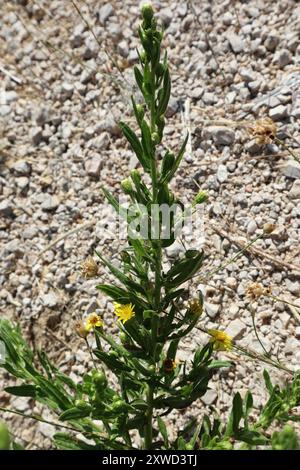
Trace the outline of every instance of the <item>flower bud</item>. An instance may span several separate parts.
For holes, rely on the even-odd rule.
[[[160,142],[160,138],[158,133],[156,132],[155,132],[151,134],[151,137],[154,144],[158,144]]]
[[[133,187],[131,181],[129,179],[125,179],[121,182],[121,186],[125,194],[131,195],[133,190]]]
[[[152,19],[154,15],[154,11],[152,5],[148,3],[143,5],[141,11],[144,22],[145,29],[146,29],[150,28],[152,23]]]
[[[142,105],[138,104],[136,106],[136,113],[139,120],[142,121],[144,117],[145,113],[144,107]]]
[[[130,174],[130,175],[134,182],[135,181],[141,180],[141,176],[139,171],[137,169],[133,169]]]

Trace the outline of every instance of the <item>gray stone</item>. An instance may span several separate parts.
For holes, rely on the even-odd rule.
[[[35,127],[30,130],[31,139],[34,145],[38,145],[42,140],[43,138],[43,134],[42,136],[43,129],[40,127]]]
[[[250,82],[255,81],[256,77],[256,76],[255,72],[251,69],[243,68],[241,68],[240,73],[239,71],[241,77],[245,80],[243,81]]]
[[[25,176],[19,176],[16,180],[17,187],[22,191],[26,188],[28,187],[29,183],[29,178]]]
[[[171,246],[166,248],[167,255],[172,258],[175,258],[179,256],[180,254],[184,252],[184,248],[183,248],[182,244],[177,241],[175,241]]]
[[[208,105],[212,105],[216,103],[217,102],[217,98],[216,97],[213,93],[209,92],[205,92],[203,95],[202,99],[204,103],[204,104]]]
[[[289,193],[291,198],[294,199],[300,199],[300,180],[294,182],[291,189]]]
[[[286,287],[289,292],[294,295],[298,296],[300,293],[300,283],[298,282],[293,282],[288,279],[286,279],[285,282]]]
[[[74,85],[66,82],[62,84],[61,89],[61,97],[62,101],[66,101],[66,100],[71,98],[73,94],[74,90]]]
[[[232,49],[234,53],[239,53],[243,51],[245,46],[244,47],[244,43],[240,36],[239,36],[235,34],[229,34],[227,37],[227,38]]]
[[[119,136],[121,132],[120,128],[118,124],[115,120],[113,116],[109,113],[106,118],[98,124],[96,130],[99,131],[105,131],[115,136]]]
[[[204,92],[203,88],[199,87],[197,87],[192,90],[191,90],[190,94],[191,98],[200,99]]]
[[[17,100],[18,98],[18,94],[13,90],[9,90],[11,91],[5,91],[5,98],[6,104],[9,104]]]
[[[100,176],[100,172],[103,166],[103,159],[99,156],[94,156],[94,157],[86,161],[85,166],[85,170],[89,177],[97,178]]]
[[[13,168],[16,173],[21,176],[26,176],[30,175],[31,171],[31,164],[25,160],[18,160],[13,166]]]
[[[201,398],[201,400],[204,404],[208,406],[214,404],[218,397],[217,391],[209,389]]]
[[[246,330],[246,326],[241,320],[237,319],[231,321],[226,329],[226,333],[234,339],[234,340],[239,339],[240,339],[243,334],[244,334]]]
[[[53,308],[59,305],[59,299],[56,294],[52,291],[50,292],[42,295],[41,298],[42,301],[45,307]]]
[[[228,174],[227,169],[225,165],[222,164],[218,166],[217,173],[217,178],[220,183],[224,183],[228,178]]]
[[[273,52],[276,48],[279,43],[280,39],[278,35],[274,33],[270,33],[264,43],[265,46],[268,51]]]
[[[100,308],[99,304],[97,300],[98,299],[92,299],[89,303],[85,311],[85,315],[88,315],[94,312],[98,309]]]
[[[11,202],[9,200],[5,199],[0,202],[0,215],[5,217],[9,217],[13,216],[13,206]]]
[[[110,140],[109,135],[107,132],[103,132],[98,136],[90,140],[88,144],[88,147],[91,148],[98,150],[100,152],[107,149],[110,143]]]
[[[248,86],[252,94],[257,94],[260,89],[261,85],[261,81],[259,80],[255,80],[250,82],[249,81]]]
[[[172,97],[171,97],[169,101],[169,103],[166,112],[166,117],[169,118],[173,116],[177,112],[179,108],[179,104],[176,98]]]
[[[167,7],[165,8],[164,8],[159,11],[159,17],[166,28],[169,26],[172,20],[174,15],[171,9]]]
[[[100,8],[99,13],[99,20],[102,25],[104,25],[110,16],[113,15],[114,11],[114,10],[113,6],[109,3],[107,3]]]
[[[297,326],[295,330],[295,334],[296,338],[300,339],[300,326]]]
[[[282,49],[275,54],[274,60],[277,61],[280,68],[284,68],[287,65],[293,62],[293,60],[292,55],[288,49]]]
[[[293,160],[290,160],[284,164],[281,168],[281,170],[284,176],[291,178],[296,179],[300,178],[300,164],[297,162]]]
[[[252,140],[251,140],[245,144],[245,147],[246,151],[253,155],[258,153],[261,149],[261,148],[256,142],[253,138]]]
[[[256,339],[252,340],[249,344],[249,348],[258,354],[265,354],[265,350],[269,353],[272,349],[272,345],[268,338],[262,337],[261,339],[261,343],[260,342]],[[263,348],[261,344],[263,344],[264,348]]]
[[[274,108],[270,109],[269,114],[270,118],[275,121],[278,121],[283,119],[287,117],[287,106],[281,105],[279,105]]]
[[[0,102],[0,116],[4,117],[4,116],[8,115],[11,111],[11,107],[10,106],[6,104],[1,104]]]
[[[118,51],[122,57],[127,58],[129,53],[129,48],[128,44],[126,40],[122,40],[124,41],[119,42],[118,47]]]
[[[226,26],[230,26],[233,20],[233,15],[228,11],[226,11],[222,16],[222,20],[224,25]]]
[[[41,209],[46,212],[48,212],[55,211],[58,207],[60,203],[60,201],[58,197],[54,195],[51,195],[47,193],[46,192],[43,196],[41,205]]]
[[[225,281],[226,285],[230,288],[234,290],[236,289],[237,285],[237,279],[234,277],[227,277]]]
[[[293,338],[287,338],[284,349],[285,354],[294,354],[296,350],[297,352],[299,349],[299,342],[297,339]]]
[[[45,124],[45,123],[49,122],[49,109],[44,107],[40,108],[38,108],[35,112],[33,116],[36,122],[37,126],[44,126]]]
[[[257,228],[258,228],[256,223],[255,220],[252,220],[248,223],[247,228],[247,233],[248,235],[252,235],[256,232]]]
[[[25,228],[22,233],[22,237],[25,239],[33,239],[38,233],[38,229],[36,227],[32,226],[29,226]]]
[[[223,126],[210,126],[206,128],[203,135],[209,138],[212,137],[216,145],[224,145],[228,146],[232,144],[234,142],[235,138],[235,132],[231,129],[227,127]]]
[[[214,319],[218,314],[220,309],[220,305],[218,304],[216,304],[205,302],[204,306],[206,313],[209,317],[209,318]]]
[[[5,244],[5,252],[7,253],[11,253],[18,257],[20,257],[24,255],[24,249],[20,243],[20,240],[16,239],[14,239],[9,242]]]

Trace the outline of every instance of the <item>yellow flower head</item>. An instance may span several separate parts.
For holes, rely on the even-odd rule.
[[[228,351],[232,349],[232,338],[226,333],[222,331],[211,329],[207,331],[211,336],[210,343],[214,343],[213,344],[215,350],[224,351]]]
[[[201,315],[203,310],[203,306],[199,299],[193,299],[189,302],[189,306],[188,307],[191,312],[195,315],[199,316]]]
[[[82,273],[84,277],[90,279],[96,277],[98,273],[98,266],[95,260],[90,256],[85,260],[85,261],[82,266]]]
[[[117,315],[119,320],[124,323],[131,319],[135,314],[134,310],[134,306],[131,303],[123,305],[124,304],[115,303],[114,306],[115,310],[115,314]]]
[[[96,328],[97,327],[101,327],[103,326],[103,322],[100,316],[98,315],[94,312],[88,316],[86,322],[85,327],[88,332],[91,330]]]

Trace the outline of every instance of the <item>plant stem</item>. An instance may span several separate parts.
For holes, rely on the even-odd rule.
[[[294,160],[300,164],[300,160],[295,154],[282,140],[275,137],[274,142],[282,146],[293,158]]]
[[[145,450],[150,450],[152,446],[152,442],[153,432],[152,428],[153,410],[153,388],[149,383],[148,385],[147,396],[146,398],[148,407],[146,415],[146,424],[144,430],[144,446]]]

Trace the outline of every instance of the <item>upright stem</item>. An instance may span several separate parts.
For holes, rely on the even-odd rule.
[[[153,411],[153,387],[149,384],[148,383],[147,398],[146,396],[148,406],[146,416],[146,424],[144,430],[144,447],[146,450],[150,450],[152,446],[153,431],[152,427]]]
[[[151,221],[156,225],[158,222],[158,230],[157,239],[152,240],[152,246],[155,251],[155,275],[154,298],[154,310],[158,311],[161,298],[161,274],[162,254],[161,241],[160,243],[161,226],[157,209],[155,206],[153,212],[155,219],[158,215],[158,220]],[[146,422],[144,430],[144,448],[148,450],[152,448],[153,430],[153,409],[154,387],[152,384],[147,384],[147,391],[146,399],[148,407],[146,414]],[[152,205],[158,205],[158,176],[156,154],[152,155],[151,168],[152,192]],[[154,91],[151,99],[150,112],[150,125],[151,133],[154,133],[156,128],[155,121],[156,116],[155,109],[155,103],[156,97]],[[151,71],[152,85],[152,89],[155,90],[155,73],[153,69]],[[156,332],[152,331],[155,337],[153,346],[154,356],[155,361],[156,339]],[[152,324],[152,329],[154,328],[154,324]]]

